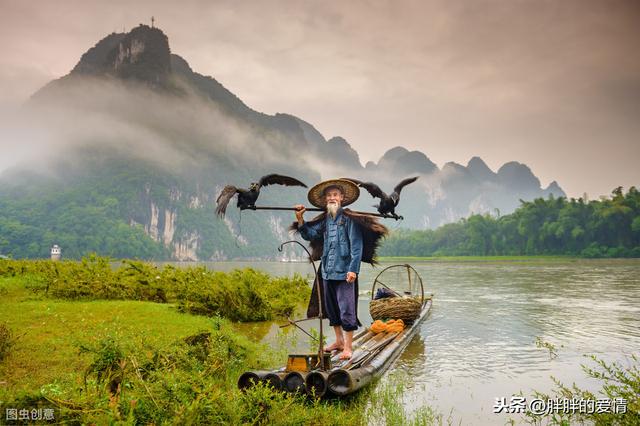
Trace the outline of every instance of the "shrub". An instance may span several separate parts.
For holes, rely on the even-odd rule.
[[[538,424],[546,417],[549,423],[561,425],[570,424],[619,425],[640,425],[640,358],[635,355],[631,355],[629,367],[625,367],[616,362],[608,363],[592,355],[588,357],[597,364],[594,368],[583,365],[583,369],[588,376],[601,382],[602,387],[597,396],[592,392],[580,389],[575,384],[571,387],[567,387],[554,378],[557,387],[553,396],[536,392],[536,396],[545,400],[560,398],[583,400],[596,400],[603,397],[612,401],[622,399],[626,400],[626,409],[625,413],[605,412],[593,412],[555,413],[551,415],[536,415],[528,411],[527,415],[532,422]]]
[[[94,361],[85,369],[84,380],[86,389],[87,378],[91,375],[95,374],[96,378],[96,385],[106,383],[110,393],[113,395],[119,393],[121,384],[124,378],[125,370],[127,365],[123,351],[113,338],[109,337],[100,341],[96,346],[80,345],[80,353],[90,353],[94,354]]]
[[[161,268],[149,263],[125,260],[119,268],[115,267],[109,258],[92,255],[79,262],[25,261],[4,260],[0,265],[0,276],[29,275],[33,290],[43,290],[50,297],[72,300],[92,300],[96,299],[152,301],[157,303],[178,302],[179,311],[208,316],[218,315],[236,321],[259,321],[273,319],[274,317],[291,315],[299,304],[309,299],[310,289],[307,280],[300,276],[275,278],[265,273],[248,268],[227,273],[209,270],[203,267],[178,268],[168,265]]]
[[[272,278],[268,274],[250,269],[241,270],[237,270],[229,273],[200,271],[201,278],[184,280],[183,291],[178,294],[179,302],[179,307],[181,311],[211,316],[218,315],[236,321],[261,321],[271,319],[275,316],[282,316],[291,315],[297,306],[303,301],[307,300],[310,294],[310,290],[306,280],[297,274],[292,278]]]
[[[598,244],[594,242],[594,243],[590,244],[587,248],[583,249],[580,254],[582,257],[589,258],[600,258],[605,256],[606,252],[606,247],[602,246],[602,247],[598,245]]]

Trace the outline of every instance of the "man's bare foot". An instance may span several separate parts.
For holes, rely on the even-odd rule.
[[[351,358],[352,356],[352,351],[348,349],[344,349],[340,355],[339,359],[342,360],[347,360]]]
[[[343,345],[337,342],[334,342],[334,343],[324,348],[324,351],[327,352],[331,352],[341,350],[343,350]]]

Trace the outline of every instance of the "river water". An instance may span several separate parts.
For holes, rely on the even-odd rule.
[[[496,398],[504,397],[508,400],[521,392],[530,400],[534,390],[546,392],[554,388],[551,375],[567,385],[574,383],[583,388],[597,390],[601,385],[582,372],[581,363],[593,367],[594,363],[584,355],[593,354],[602,359],[628,365],[630,353],[640,353],[640,260],[577,260],[555,261],[455,262],[445,261],[411,262],[424,280],[426,292],[434,294],[432,311],[416,336],[385,376],[402,374],[405,389],[403,403],[410,409],[426,404],[458,424],[505,424],[511,415],[517,421],[521,418],[518,414],[492,413]],[[277,275],[312,274],[312,268],[306,263],[256,262],[218,262],[205,264],[210,268],[221,270],[251,267]],[[369,324],[368,303],[370,297],[365,291],[379,271],[389,264],[374,268],[363,264],[360,276],[361,288],[358,314],[365,325]],[[265,323],[244,325],[243,330],[269,342],[274,342],[279,329],[276,324]],[[554,345],[558,357],[553,357],[547,348],[536,345],[536,340]]]

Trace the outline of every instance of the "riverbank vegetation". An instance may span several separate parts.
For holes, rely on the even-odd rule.
[[[385,256],[377,258],[381,262],[399,263],[416,262],[456,263],[549,263],[557,263],[576,262],[582,259],[578,256],[562,255],[546,255],[524,256],[501,256],[497,255],[493,256],[470,256]]]
[[[575,384],[568,386],[552,377],[556,388],[550,393],[534,392],[536,398],[546,401],[546,406],[550,406],[549,401],[583,401],[583,408],[576,407],[572,409],[554,410],[550,413],[540,413],[528,411],[525,417],[528,423],[536,425],[543,424],[557,425],[588,424],[607,426],[612,425],[621,425],[636,426],[640,425],[640,359],[637,355],[633,354],[627,359],[627,366],[615,361],[610,363],[593,355],[588,356],[593,366],[582,365],[583,370],[587,376],[598,381],[602,387],[594,393],[588,390],[582,389]]]
[[[566,255],[590,258],[609,257],[640,257],[640,192],[633,186],[625,194],[620,186],[614,190],[611,197],[598,200],[554,198],[542,199],[524,203],[512,214],[502,216],[474,215],[459,222],[445,225],[437,229],[421,231],[401,230],[395,231],[385,241],[380,251],[380,256],[510,256],[535,255]]]
[[[343,400],[318,401],[298,395],[280,393],[260,385],[242,393],[236,387],[237,378],[245,370],[271,368],[283,365],[288,348],[261,344],[259,336],[245,337],[226,316],[233,317],[221,306],[222,300],[232,300],[244,319],[251,317],[250,305],[262,312],[257,316],[276,318],[289,310],[286,306],[276,304],[272,298],[299,300],[295,293],[308,297],[308,286],[303,278],[274,278],[253,270],[236,271],[223,275],[201,268],[178,269],[128,261],[117,269],[107,259],[92,257],[81,262],[19,261],[0,260],[0,344],[3,352],[0,364],[0,413],[10,412],[53,416],[55,422],[85,424],[278,424],[282,425],[327,424],[353,425],[370,424],[422,424],[434,422],[437,417],[427,407],[408,414],[397,397],[398,387],[392,383],[366,390],[354,397]],[[203,304],[199,309],[189,309],[185,301]],[[265,285],[270,295],[256,285]]]
[[[27,286],[33,291],[50,298],[72,300],[135,300],[159,303],[175,303],[178,310],[208,316],[217,315],[235,321],[260,321],[291,314],[299,304],[308,300],[310,290],[306,279],[297,274],[290,278],[274,278],[265,273],[248,268],[227,273],[209,270],[203,266],[179,268],[167,264],[162,267],[140,261],[124,260],[119,267],[115,267],[108,258],[92,255],[79,262],[71,261],[56,262],[45,260],[36,261],[0,259],[0,277],[25,277]]]

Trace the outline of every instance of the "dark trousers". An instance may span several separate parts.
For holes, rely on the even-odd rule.
[[[348,283],[344,280],[323,280],[323,284],[325,301],[325,313],[329,320],[331,326],[342,326],[344,331],[352,331],[358,328],[356,312],[356,297],[353,283]]]

